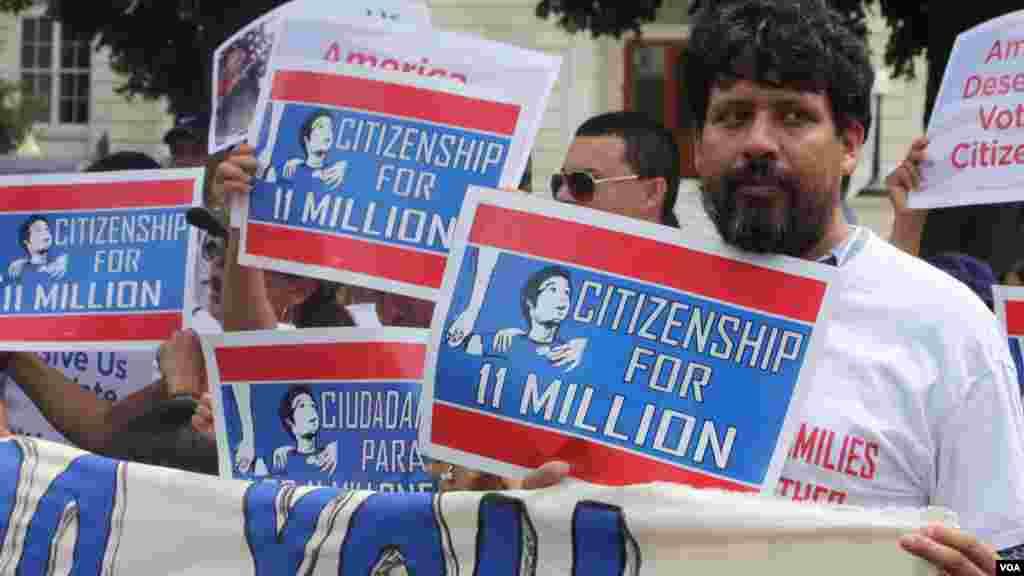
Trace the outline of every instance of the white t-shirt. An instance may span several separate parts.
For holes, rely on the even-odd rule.
[[[841,266],[821,362],[805,403],[800,425],[775,493],[794,500],[823,501],[869,506],[942,506],[957,512],[961,527],[1000,550],[1024,544],[1024,420],[1014,364],[994,316],[971,290],[947,274],[891,246],[866,229],[860,229],[862,239]]]

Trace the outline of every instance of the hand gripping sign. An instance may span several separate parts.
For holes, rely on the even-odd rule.
[[[296,331],[273,331],[204,336],[202,340],[214,402],[221,475],[225,477],[282,479],[299,484],[341,487],[345,489],[402,492],[432,491],[435,486],[417,446],[418,411],[427,330],[399,328],[375,329],[311,329]]]
[[[177,330],[189,326],[194,264],[197,252],[195,229],[187,224],[184,212],[201,199],[203,169],[128,171],[105,174],[42,175],[0,177],[0,313],[0,349],[38,351],[136,349],[153,348]]]
[[[518,477],[550,460],[568,460],[578,478],[599,483],[622,484],[662,480],[743,491],[772,490],[781,468],[804,393],[819,355],[834,268],[781,256],[750,257],[721,245],[682,240],[675,230],[593,211],[474,187],[464,204],[432,329],[427,360],[421,445],[434,458],[501,475]]]
[[[340,26],[285,20],[280,51],[272,58],[270,99],[259,107],[264,111],[251,135],[263,169],[254,183],[242,225],[241,264],[318,277],[433,301],[440,285],[454,225],[467,186],[477,184],[496,186],[518,182],[557,67],[557,59],[475,38],[434,32],[354,31],[335,41]],[[295,47],[300,30],[333,57],[314,62],[289,58],[307,51]],[[481,64],[466,54],[488,55],[487,66],[511,71],[508,79],[494,78],[492,70],[474,77]],[[534,81],[531,92],[503,90],[513,79]],[[371,40],[379,42],[382,52],[359,46]],[[422,34],[432,34],[446,43],[428,43]]]

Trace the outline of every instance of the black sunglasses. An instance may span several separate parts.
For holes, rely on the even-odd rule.
[[[581,171],[553,174],[550,179],[550,185],[552,196],[556,198],[559,190],[565,185],[573,198],[578,202],[586,203],[593,199],[595,189],[598,184],[639,179],[638,175],[632,175],[595,179],[591,174]]]

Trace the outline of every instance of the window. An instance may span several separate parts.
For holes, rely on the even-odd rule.
[[[692,155],[695,126],[685,102],[685,88],[680,85],[681,68],[686,52],[686,42],[681,40],[655,40],[633,39],[627,42],[625,50],[625,89],[623,102],[625,109],[644,112],[673,132],[681,151],[681,173],[684,178],[691,178],[696,176]]]
[[[21,34],[21,68],[22,80],[31,92],[42,99],[44,104],[37,118],[37,122],[51,124],[86,124],[89,120],[91,45],[88,39],[75,38],[70,28],[48,18],[37,17],[23,19]]]

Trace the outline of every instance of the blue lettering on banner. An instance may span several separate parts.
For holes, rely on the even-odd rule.
[[[445,576],[458,574],[458,565],[441,505],[444,495],[425,493],[398,494],[366,493],[361,502],[354,493],[330,488],[310,488],[272,481],[250,483],[243,496],[244,532],[256,575],[312,574],[322,556],[339,559],[339,574],[392,574],[397,567],[422,576]],[[34,502],[27,492],[38,490],[39,460],[37,442],[20,438],[0,443],[0,473],[15,480],[0,487],[0,541],[8,544],[0,552],[0,572],[9,573],[14,565],[18,575],[48,574],[58,560],[51,555],[61,547],[53,545],[77,527],[70,572],[76,576],[105,574],[116,564],[125,510],[125,463],[89,454],[75,457]],[[473,575],[499,575],[534,576],[541,546],[525,501],[499,493],[481,494],[478,506],[477,546]],[[580,501],[572,515],[573,576],[636,576],[641,563],[639,547],[628,529],[621,508],[600,502]],[[349,519],[339,550],[322,550],[326,540],[342,526],[345,515]]]
[[[6,530],[27,525],[16,574],[46,574],[50,572],[56,548],[52,544],[66,534],[68,530],[77,527],[71,570],[71,575],[80,576],[104,573],[104,567],[112,562],[120,535],[124,502],[121,462],[93,455],[83,455],[73,459],[64,471],[55,478],[34,506],[21,491],[32,488],[31,478],[22,478],[22,474],[35,475],[38,460],[35,443],[16,439],[0,447],[0,455],[8,478],[19,478],[0,493],[0,513],[7,521],[2,529],[3,541],[7,542]],[[15,544],[3,551],[0,570],[15,560],[9,555],[17,555],[19,547]]]
[[[600,502],[590,501],[581,501],[575,506],[572,523],[573,551],[573,567],[572,572],[574,576],[613,576],[635,576],[640,573],[641,555],[638,543],[628,529],[621,508]]]
[[[268,481],[254,483],[247,488],[244,497],[244,519],[246,540],[249,546],[257,576],[266,575],[307,574],[315,563],[324,540],[330,532],[338,511],[343,507],[351,494],[328,489],[313,489],[306,494],[297,495],[297,489],[294,485]],[[278,529],[278,517],[285,518],[282,529]],[[308,566],[306,571],[300,572],[300,566]],[[307,550],[312,551],[307,558]],[[318,542],[311,545],[315,538]]]
[[[393,568],[404,567],[410,574],[443,576],[456,571],[449,570],[447,560],[452,557],[446,545],[447,538],[440,525],[434,495],[427,493],[416,493],[400,495],[375,493],[368,496],[351,515],[348,531],[341,546],[339,574],[388,574]]]
[[[521,500],[494,493],[483,495],[479,505],[477,537],[477,553],[474,574],[480,575],[511,576],[528,576],[535,573],[538,547],[536,532],[530,519],[525,505]]]
[[[23,453],[18,440],[0,443],[0,473],[6,478],[16,480],[0,483],[0,545],[7,540],[7,531],[15,525],[13,515],[23,468]],[[5,558],[4,554],[0,554],[0,559]],[[0,568],[4,567],[0,563]]]

